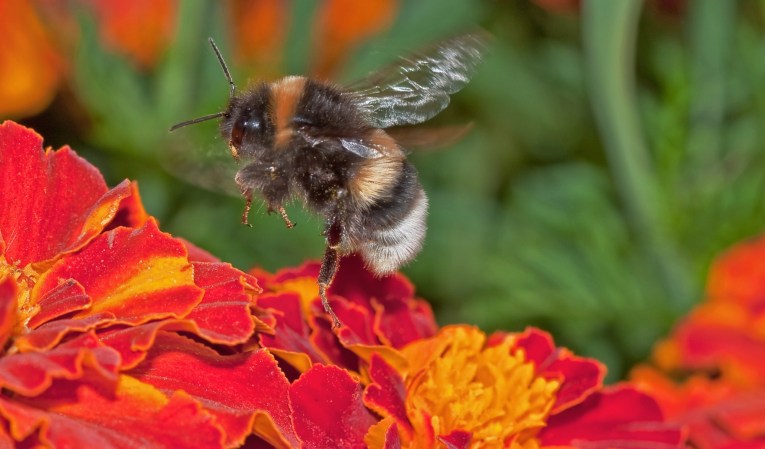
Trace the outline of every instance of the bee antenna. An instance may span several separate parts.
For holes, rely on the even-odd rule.
[[[228,81],[230,86],[230,97],[234,96],[236,90],[236,86],[233,80],[229,70],[226,64],[220,51],[212,38],[208,36],[208,40],[213,49]]]
[[[176,130],[176,129],[201,122],[217,118],[226,115],[226,112],[217,112],[219,113],[212,114],[181,122],[174,125],[168,130],[171,132]]]
[[[232,78],[231,74],[219,49],[212,38],[208,36],[208,40],[222,68],[230,87],[230,98],[233,97],[236,91],[236,86]],[[170,127],[169,131],[171,132],[183,127],[205,121],[221,117],[226,115],[226,112],[219,112],[217,113],[211,114],[181,122]]]

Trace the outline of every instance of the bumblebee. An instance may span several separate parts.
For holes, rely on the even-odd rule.
[[[428,200],[414,167],[406,158],[406,151],[388,130],[394,127],[421,124],[448,107],[450,96],[465,86],[478,66],[486,46],[486,37],[476,32],[445,40],[424,52],[406,57],[354,84],[345,87],[301,76],[288,76],[272,83],[259,82],[239,93],[220,52],[211,38],[210,43],[230,85],[230,99],[225,111],[178,123],[171,130],[210,119],[220,118],[220,130],[240,168],[234,178],[246,201],[242,219],[245,224],[254,194],[261,195],[270,211],[278,212],[289,228],[294,226],[283,206],[292,199],[299,199],[308,209],[326,218],[324,232],[326,246],[318,279],[321,301],[335,328],[341,324],[329,304],[327,293],[343,255],[359,252],[369,270],[380,276],[391,273],[414,258],[422,248],[425,235]]]

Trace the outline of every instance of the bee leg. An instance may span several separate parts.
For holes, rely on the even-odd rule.
[[[287,212],[283,206],[278,206],[275,210],[273,206],[269,205],[267,210],[268,216],[274,212],[278,212],[288,228],[293,228],[298,224],[291,221],[288,216]]]
[[[278,206],[277,210],[284,221],[287,227],[287,228],[291,228],[295,227],[297,223],[293,223],[289,218],[285,209],[283,206]]]
[[[243,196],[245,197],[246,201],[245,207],[242,216],[241,223],[249,227],[253,227],[248,221],[248,216],[251,208],[252,200],[252,194],[250,189],[248,189],[243,192]]]
[[[320,296],[325,310],[332,320],[332,325],[333,329],[340,327],[341,323],[332,308],[327,297],[327,291],[333,280],[339,266],[340,257],[338,253],[338,248],[342,238],[342,227],[339,220],[336,217],[327,228],[325,232],[327,244],[321,266],[318,279]]]

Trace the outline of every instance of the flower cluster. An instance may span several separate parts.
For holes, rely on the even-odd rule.
[[[39,112],[48,106],[70,70],[67,61],[72,60],[72,50],[80,39],[75,10],[89,17],[97,24],[100,42],[110,51],[123,57],[139,70],[146,71],[156,66],[172,42],[180,15],[178,0],[74,0],[70,2],[38,2],[23,0],[0,0],[0,27],[5,33],[4,45],[0,49],[0,76],[4,81],[0,86],[0,116],[28,116]],[[312,73],[322,78],[333,77],[352,50],[369,38],[387,29],[391,24],[398,8],[397,0],[323,0],[317,9],[312,34],[313,52]],[[253,72],[268,77],[279,64],[290,20],[291,6],[289,2],[278,0],[231,0],[222,4],[235,54],[234,62],[246,66]]]
[[[758,448],[765,447],[765,335],[763,331],[765,316],[765,239],[761,237],[732,248],[712,266],[709,277],[706,301],[701,304],[680,323],[668,339],[658,344],[654,352],[654,366],[645,365],[637,367],[631,377],[646,391],[656,396],[669,419],[688,428],[690,442],[696,447],[707,449]]]
[[[43,150],[41,136],[10,121],[0,126],[0,337],[4,343],[0,361],[0,442],[3,447],[195,448],[238,447],[314,448],[401,448],[682,447],[680,429],[666,424],[655,399],[628,384],[603,388],[604,366],[555,346],[550,336],[538,329],[489,335],[465,324],[439,328],[427,303],[415,297],[412,285],[400,275],[374,279],[356,258],[345,259],[329,294],[343,326],[333,329],[321,306],[315,281],[319,264],[312,263],[270,274],[256,269],[246,274],[182,240],[160,232],[156,221],[144,211],[135,183],[126,181],[109,190],[98,171],[68,148]]]

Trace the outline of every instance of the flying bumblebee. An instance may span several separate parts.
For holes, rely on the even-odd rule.
[[[425,122],[447,107],[451,95],[466,86],[480,61],[486,46],[486,37],[478,32],[445,40],[422,53],[409,56],[347,88],[301,76],[288,76],[272,83],[259,82],[239,93],[220,52],[213,40],[209,40],[230,86],[230,99],[225,111],[178,123],[169,130],[220,117],[220,132],[228,144],[232,156],[241,166],[234,178],[246,201],[242,220],[246,225],[253,194],[261,195],[270,211],[278,212],[288,227],[294,227],[283,205],[297,198],[310,210],[326,218],[324,234],[326,245],[318,279],[321,300],[335,327],[341,325],[328,302],[327,293],[343,255],[359,252],[369,270],[380,276],[392,273],[420,253],[425,235],[428,200],[413,166],[406,158],[406,151],[386,129]]]

